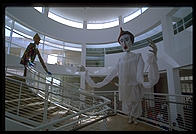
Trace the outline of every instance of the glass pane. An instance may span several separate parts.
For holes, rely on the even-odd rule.
[[[143,7],[142,9],[142,13],[148,9],[148,7]]]
[[[7,16],[5,16],[5,24],[8,28],[9,27],[10,30],[11,28],[12,23],[12,19],[11,19]]]
[[[49,55],[48,56],[47,63],[49,64],[53,64],[57,63],[57,54],[51,54]]]
[[[116,26],[120,25],[119,24],[119,20],[115,20],[115,21],[105,23],[99,24],[87,24],[87,29],[101,29],[108,28]]]
[[[191,20],[192,18],[192,13],[190,13],[190,14],[185,17],[184,16],[184,21],[185,23]]]
[[[24,36],[30,39],[33,39],[33,36],[37,33],[28,28],[17,22],[15,22],[14,29],[14,30],[24,34]]]
[[[63,48],[64,47],[57,44],[51,43],[46,41],[44,42],[45,44],[44,49],[58,50],[62,50]]]
[[[189,21],[185,23],[185,28],[187,28],[191,26],[192,24],[192,20]]]
[[[58,40],[45,36],[45,41],[53,43],[58,44],[62,46],[64,44],[63,41]]]
[[[8,51],[9,42],[5,41],[5,47],[6,45],[5,50],[6,55]]]
[[[189,80],[193,80],[193,76],[189,76]]]
[[[32,41],[26,38],[25,38],[22,36],[14,32],[13,31],[12,39],[12,43],[18,46],[19,47],[27,48],[26,47],[31,43],[29,42],[33,42]]]
[[[126,17],[125,17],[123,22],[125,23],[135,18],[141,14],[140,8],[139,10],[138,10],[132,14]]]
[[[8,41],[10,40],[10,35],[11,31],[6,28],[5,29],[5,40]]]
[[[41,7],[34,7],[35,9],[41,13],[43,12],[43,8]]]
[[[22,53],[21,52],[21,47],[16,46],[15,44],[11,44],[10,51],[11,56],[12,55],[19,56],[19,58]]]
[[[178,32],[180,32],[184,30],[183,26],[182,26],[178,28]]]

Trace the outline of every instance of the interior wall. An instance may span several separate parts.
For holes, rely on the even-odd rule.
[[[110,28],[104,29],[89,29],[85,30],[77,28],[75,28],[64,25],[49,18],[40,13],[32,7],[7,7],[6,10],[6,15],[10,16],[14,18],[19,22],[25,26],[33,29],[51,37],[68,42],[79,43],[97,43],[95,44],[103,43],[116,42],[120,31],[118,26]],[[174,9],[175,8],[165,7],[163,8],[150,8],[147,10],[141,15],[136,18],[138,19],[134,19],[122,25],[124,26],[122,27],[130,31],[135,35],[141,34],[141,33],[146,31],[152,27],[152,26],[156,25],[160,22],[161,16],[166,15],[173,11]]]

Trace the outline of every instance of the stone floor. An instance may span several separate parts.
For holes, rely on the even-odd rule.
[[[101,120],[97,122],[80,129],[80,130],[77,131],[161,131],[160,129],[153,127],[144,123],[140,122],[137,125],[133,124],[128,124],[128,118],[127,116],[116,114],[118,115],[108,117],[106,122],[107,125],[103,125],[106,124]]]

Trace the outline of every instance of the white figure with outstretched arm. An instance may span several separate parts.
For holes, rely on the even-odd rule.
[[[142,112],[142,108],[141,101],[143,94],[145,90],[151,88],[157,83],[159,79],[159,75],[157,61],[157,48],[156,46],[151,39],[147,39],[152,50],[149,50],[151,53],[148,54],[147,62],[149,70],[148,75],[148,82],[144,82],[144,62],[141,53],[134,53],[130,51],[131,47],[134,42],[134,38],[133,34],[128,31],[123,31],[121,27],[121,29],[120,34],[118,40],[124,52],[123,54],[120,58],[118,62],[109,75],[108,74],[102,82],[95,83],[91,78],[88,73],[88,69],[87,71],[83,66],[82,68],[83,72],[85,69],[86,73],[86,80],[88,84],[92,87],[100,88],[109,83],[114,77],[118,76],[119,80],[118,84],[119,92],[119,100],[122,101],[122,109],[129,117],[128,123],[129,122],[130,123],[135,122],[133,123],[137,124],[137,118],[141,116]]]

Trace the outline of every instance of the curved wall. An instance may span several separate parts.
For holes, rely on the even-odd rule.
[[[84,43],[94,44],[105,43],[116,42],[119,34],[119,26],[113,27],[112,28],[93,30],[95,29],[85,29],[87,30],[76,28],[70,27],[57,22],[40,13],[33,8],[31,7],[7,7],[6,10],[6,15],[10,16],[14,18],[19,22],[25,26],[33,29],[51,37],[61,40],[66,41],[64,42],[79,43],[77,44]],[[176,9],[172,8],[150,8],[147,10],[142,14],[136,18],[124,24],[123,25],[123,29],[131,31],[136,36],[143,33],[152,27],[157,26],[160,22],[161,16],[166,15],[173,12]]]

